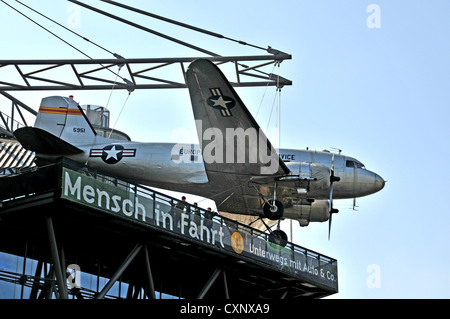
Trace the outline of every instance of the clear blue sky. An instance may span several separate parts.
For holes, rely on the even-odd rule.
[[[281,96],[281,147],[319,149],[335,147],[363,162],[367,168],[378,173],[388,181],[386,187],[377,194],[357,200],[358,211],[352,211],[352,200],[338,203],[339,213],[333,217],[332,240],[327,240],[327,223],[313,224],[303,229],[294,223],[294,242],[337,259],[339,270],[339,292],[331,298],[450,298],[450,279],[448,245],[450,241],[450,211],[448,201],[450,176],[448,167],[450,155],[449,135],[450,42],[448,37],[450,1],[306,1],[288,0],[277,3],[270,1],[145,1],[125,1],[125,3],[157,14],[264,47],[269,45],[292,55],[293,59],[282,63],[279,74],[293,81],[293,85],[282,88]],[[95,42],[127,58],[201,56],[198,52],[174,44],[84,9],[78,11],[69,1],[24,1],[29,5]],[[195,138],[195,127],[187,90],[140,90],[132,93],[115,128],[129,133],[133,140],[178,142],[190,135]],[[0,59],[15,59],[84,58],[82,55],[0,3]],[[95,6],[222,55],[257,55],[265,52],[221,40],[217,40],[118,9],[98,1],[89,1]],[[48,95],[73,94],[80,103],[106,105],[110,91],[80,92],[20,92],[12,94],[37,110],[41,98]],[[94,58],[111,58],[107,53],[40,18],[35,18]],[[264,94],[264,88],[239,88],[238,92],[254,116]],[[257,119],[262,127],[266,127],[275,92],[271,87],[266,94]],[[114,91],[109,106],[115,122],[127,95],[126,91]],[[30,12],[14,1],[5,0],[25,12]],[[0,80],[4,80],[8,70],[0,70]],[[376,4],[377,11],[367,10],[371,4]],[[283,226],[290,232],[288,222]]]

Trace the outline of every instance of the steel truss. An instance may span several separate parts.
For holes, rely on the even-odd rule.
[[[18,79],[16,83],[0,80],[0,91],[65,90],[96,90],[125,89],[129,91],[136,89],[153,89],[186,88],[185,76],[186,64],[198,59],[198,57],[187,57],[185,58],[166,58],[104,59],[74,59],[52,60],[0,60],[0,71],[8,69],[9,73],[8,78]],[[264,72],[262,68],[269,65],[278,65],[286,59],[291,59],[291,55],[278,52],[278,54],[271,55],[251,56],[209,57],[208,59],[218,64],[233,63],[236,81],[230,83],[235,87],[276,86],[292,85],[292,82],[276,74]],[[256,64],[251,67],[243,62]],[[66,80],[58,80],[58,76]],[[181,73],[175,74],[174,69]],[[163,77],[169,75],[174,78]]]
[[[28,112],[35,116],[37,112],[22,102],[6,92],[0,91],[0,94],[8,99],[12,102],[10,110],[9,115],[0,111],[0,137],[12,138],[14,130],[22,126],[27,126],[27,123],[22,111],[23,110]],[[21,122],[17,120],[17,117],[20,117]]]
[[[0,133],[5,137],[12,137],[12,133],[18,124],[15,118],[14,107],[22,119],[21,125],[27,125],[21,113],[20,107],[35,115],[36,112],[7,93],[7,91],[78,90],[101,90],[124,89],[130,92],[136,89],[153,89],[186,88],[185,72],[189,63],[200,58],[206,58],[214,62],[222,68],[227,67],[226,74],[234,72],[234,79],[230,83],[235,87],[275,86],[280,88],[286,85],[292,85],[291,81],[277,74],[271,72],[285,60],[292,59],[291,55],[270,47],[264,48],[242,41],[235,40],[217,33],[213,32],[160,16],[110,0],[101,0],[107,3],[151,18],[156,19],[214,37],[231,41],[265,51],[267,55],[239,56],[233,56],[225,57],[220,55],[166,35],[76,0],[69,1],[100,14],[151,34],[190,48],[202,53],[210,57],[158,58],[139,58],[127,59],[104,48],[99,47],[116,57],[111,59],[93,59],[79,50],[77,50],[91,59],[17,60],[0,60],[0,93],[11,100],[14,104],[9,115],[0,112]],[[24,6],[56,24],[61,25],[43,14],[20,2]],[[38,25],[40,25],[16,9],[11,7]],[[98,46],[84,37],[72,31],[78,36]]]

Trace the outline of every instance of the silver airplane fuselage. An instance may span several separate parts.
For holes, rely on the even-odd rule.
[[[85,150],[83,154],[70,156],[70,158],[109,173],[134,183],[146,185],[210,198],[224,189],[219,185],[210,185],[199,146],[194,144],[152,143],[144,143],[119,140],[109,140],[106,144],[96,144],[94,149],[87,145],[79,148]],[[340,199],[356,198],[372,194],[384,188],[385,181],[378,174],[366,169],[362,163],[354,158],[340,154],[333,154],[327,151],[319,151],[288,149],[278,149],[279,156],[286,164],[297,163],[309,163],[323,166],[330,170],[334,160],[334,172],[341,180],[334,185],[333,199]],[[308,189],[294,196],[299,199],[303,198],[328,199],[330,195],[329,188],[309,182]],[[111,144],[121,146],[108,151],[102,151],[103,148],[111,148]],[[133,156],[124,156],[131,149]],[[94,156],[96,149],[98,156]]]
[[[305,222],[326,220],[332,211],[332,199],[355,198],[372,194],[382,189],[385,182],[379,175],[366,169],[363,164],[354,158],[329,152],[288,149],[275,150],[241,103],[234,105],[233,112],[217,117],[213,108],[206,111],[213,112],[210,118],[196,120],[197,132],[202,134],[202,146],[194,144],[156,143],[132,142],[126,134],[122,137],[111,130],[105,135],[106,131],[94,128],[79,105],[71,98],[52,96],[42,100],[34,127],[17,128],[15,135],[24,147],[35,152],[38,158],[49,158],[63,156],[98,169],[118,178],[133,183],[196,195],[214,200],[218,210],[231,213],[265,216],[270,219],[279,219],[283,214]],[[196,102],[195,109],[205,106]],[[237,115],[239,104],[241,113]]]

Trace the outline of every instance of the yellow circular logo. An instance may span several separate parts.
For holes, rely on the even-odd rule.
[[[233,250],[239,254],[244,250],[244,240],[241,234],[237,232],[234,232],[231,237],[231,243]]]

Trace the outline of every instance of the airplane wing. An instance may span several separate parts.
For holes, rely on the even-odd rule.
[[[187,80],[195,119],[205,165],[207,172],[217,172],[244,175],[255,178],[266,176],[279,176],[286,175],[289,171],[251,114],[226,78],[216,65],[208,60],[195,60],[189,67],[187,71]]]
[[[248,214],[259,214],[264,203],[260,195],[269,197],[273,194],[272,188],[277,178],[289,174],[289,170],[278,154],[236,92],[224,75],[215,64],[208,60],[199,60],[192,62],[187,71],[186,78],[190,95],[205,167],[211,187],[216,193],[215,198],[218,210]]]

